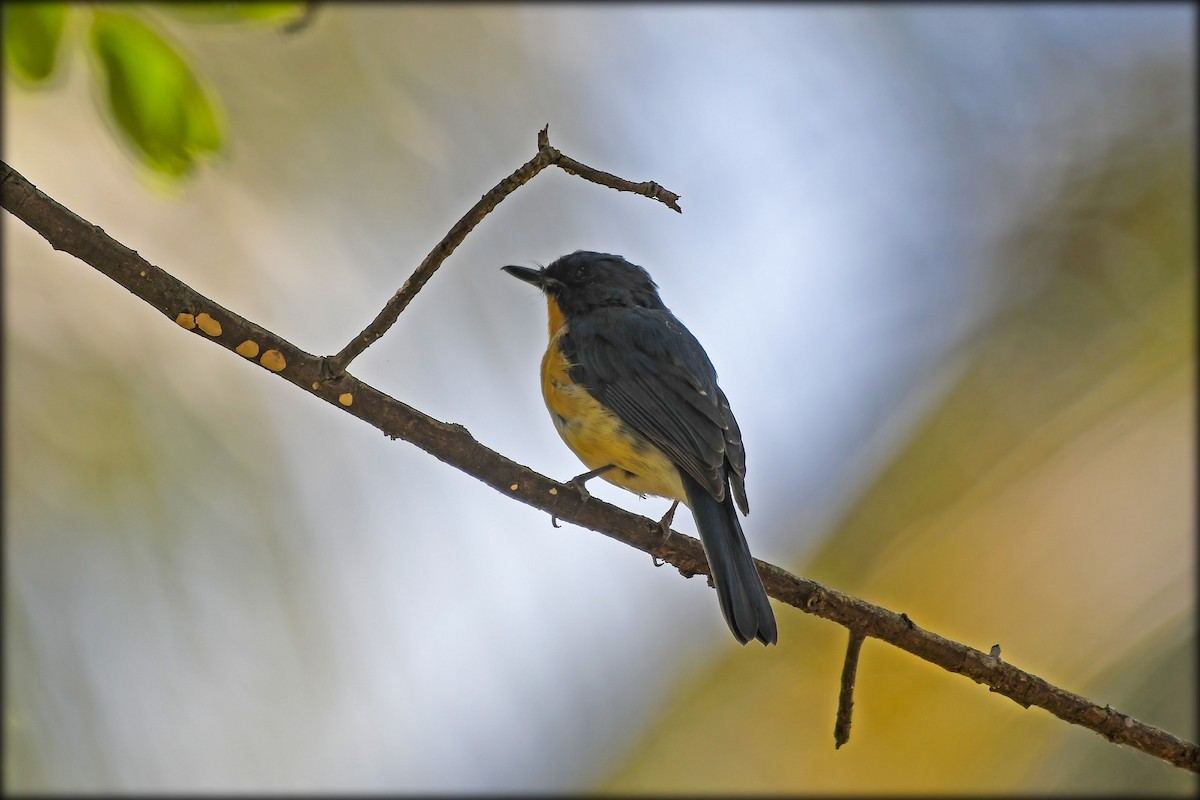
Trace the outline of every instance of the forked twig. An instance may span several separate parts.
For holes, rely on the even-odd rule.
[[[564,155],[549,144],[547,124],[538,134],[538,152],[534,157],[483,195],[430,252],[412,274],[389,300],[373,321],[338,353],[323,360],[322,371],[324,379],[340,376],[355,358],[388,330],[411,301],[447,258],[486,215],[510,194],[548,166],[555,165],[567,172],[606,187],[638,194],[663,203],[673,210],[682,213],[678,204],[679,196],[652,182],[635,183],[588,166]]]

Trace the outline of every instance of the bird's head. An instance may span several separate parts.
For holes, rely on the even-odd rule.
[[[517,266],[506,266],[502,269],[515,277],[539,287],[568,317],[605,307],[640,307],[658,309],[665,308],[658,294],[656,285],[646,270],[617,255],[587,251],[577,251],[557,259],[544,268],[534,269]]]

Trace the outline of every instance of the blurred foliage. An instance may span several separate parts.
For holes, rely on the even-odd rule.
[[[3,5],[6,62],[12,73],[29,88],[46,88],[63,60],[62,47],[69,15],[90,15],[87,40],[93,69],[105,86],[104,103],[122,140],[131,147],[136,157],[156,174],[174,181],[190,174],[201,160],[221,151],[225,142],[219,101],[180,50],[145,13],[156,8],[188,21],[236,24],[268,24],[288,29],[309,18],[309,3],[186,3],[143,6],[116,4],[71,5],[64,3],[16,3]]]
[[[166,41],[140,20],[124,14],[96,13],[91,28],[91,45],[107,78],[109,106],[124,134],[134,143],[145,162],[160,174],[175,177],[187,174],[202,155],[218,152],[223,138],[215,104],[186,62]]]
[[[1111,142],[1108,151],[1074,164],[1062,182],[1029,208],[992,253],[1005,310],[965,345],[953,383],[799,573],[906,614],[917,624],[985,651],[999,642],[1003,658],[1052,682],[1194,741],[1195,723],[1194,501],[1195,275],[1193,143],[1163,136],[1145,116],[1128,136]],[[1121,791],[1156,794],[1196,792],[1196,776],[1006,699],[879,642],[865,644],[859,669],[853,732],[845,748],[833,749],[833,726],[846,631],[819,620],[784,612],[778,653],[737,652],[713,669],[681,681],[678,693],[598,789],[617,792],[777,790],[891,792]]]
[[[177,16],[185,20],[216,23],[262,23],[289,28],[306,20],[311,13],[314,6],[313,2],[261,2],[227,3],[207,2],[203,0],[192,0],[188,2],[175,2],[162,4],[158,7],[163,11]]]
[[[64,3],[19,3],[4,5],[4,42],[8,65],[18,77],[31,83],[46,81],[53,71],[63,33],[67,11]]]

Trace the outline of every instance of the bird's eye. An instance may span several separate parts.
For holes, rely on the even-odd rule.
[[[577,266],[574,272],[574,276],[575,280],[580,281],[585,280],[591,276],[591,268],[590,264],[583,263]]]

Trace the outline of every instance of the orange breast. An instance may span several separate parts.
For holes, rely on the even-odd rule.
[[[548,324],[549,334],[552,339],[565,324],[565,318],[559,306],[553,298],[547,296],[548,318]]]
[[[582,387],[571,380],[569,372],[570,364],[559,349],[559,341],[567,330],[557,305],[549,300],[551,339],[541,364],[542,389],[545,402],[557,430],[564,441],[589,470],[611,464],[616,466],[601,475],[606,481],[641,495],[654,495],[687,502],[677,468],[658,448],[624,424]]]

